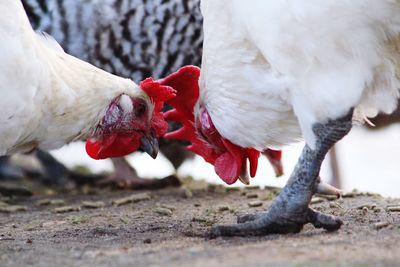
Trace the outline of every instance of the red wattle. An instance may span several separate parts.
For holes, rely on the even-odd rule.
[[[101,148],[101,144],[96,140],[92,139],[88,139],[86,142],[85,148],[88,155],[92,158],[97,160],[101,159],[99,157],[99,152]]]
[[[240,167],[237,163],[234,157],[228,152],[226,152],[217,158],[214,164],[215,171],[218,176],[226,183],[229,185],[234,184],[237,180],[239,176],[240,172]]]
[[[138,140],[133,136],[112,135],[102,140],[88,139],[86,143],[86,150],[88,155],[94,159],[98,160],[100,159],[104,159],[112,157],[120,157],[131,153],[135,151],[139,148],[140,144]]]
[[[258,164],[258,160],[260,156],[261,153],[258,151],[254,149],[247,149],[247,154],[250,164],[250,176],[254,178],[257,172]]]

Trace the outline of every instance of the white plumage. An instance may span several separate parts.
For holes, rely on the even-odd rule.
[[[252,147],[263,149],[267,147],[283,145],[300,139],[302,134],[310,147],[314,147],[315,138],[312,129],[314,123],[338,118],[346,114],[352,107],[356,107],[354,120],[374,116],[379,112],[390,113],[396,108],[400,85],[400,0],[311,0],[307,1],[287,0],[254,0],[250,1],[234,0],[202,0],[201,6],[204,19],[204,50],[200,85],[201,89],[200,101],[209,112],[216,127],[223,137],[242,147]]]
[[[0,155],[23,151],[29,151],[37,147],[52,149],[77,139],[83,139],[92,134],[104,115],[111,101],[120,95],[128,95],[134,97],[139,97],[149,102],[149,98],[133,81],[112,75],[65,53],[51,36],[34,33],[29,23],[20,1],[12,0],[1,0],[0,5],[0,99]],[[132,111],[132,104],[125,101],[124,105]]]

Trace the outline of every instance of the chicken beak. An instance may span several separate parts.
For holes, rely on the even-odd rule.
[[[271,163],[275,173],[276,177],[280,177],[280,176],[284,175],[283,166],[281,161],[272,161],[271,159]]]
[[[250,185],[250,180],[248,175],[241,175],[240,174],[239,179],[244,185]]]
[[[239,176],[239,180],[245,185],[250,185],[250,179],[247,168],[247,164],[245,164],[242,166],[242,170],[240,175]]]
[[[148,154],[154,159],[157,157],[159,150],[159,146],[157,138],[155,136],[146,134],[148,135],[144,135],[140,140],[141,146],[140,145],[141,150],[142,150]]]

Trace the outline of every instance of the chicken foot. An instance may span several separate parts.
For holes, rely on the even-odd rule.
[[[318,184],[320,183],[319,174],[322,162],[330,148],[338,141],[348,134],[352,126],[352,121],[353,109],[345,116],[335,120],[330,120],[324,124],[318,123],[313,126],[313,130],[316,137],[316,144],[315,151],[306,145],[292,174],[288,182],[281,192],[272,203],[268,211],[260,214],[244,216],[238,219],[239,224],[233,225],[217,225],[212,228],[210,235],[213,238],[220,236],[242,236],[257,235],[276,234],[295,233],[300,232],[304,225],[308,223],[312,224],[317,228],[323,228],[328,231],[333,231],[337,230],[341,227],[342,222],[339,218],[321,213],[310,208],[309,204],[313,195],[317,192]]]

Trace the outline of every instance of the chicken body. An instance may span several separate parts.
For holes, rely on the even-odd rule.
[[[398,94],[400,57],[399,58],[400,1],[329,1],[322,3],[315,1],[306,4],[293,1],[276,2],[268,1],[255,1],[250,5],[237,1],[221,1],[217,3],[205,0],[202,4],[205,37],[202,70],[200,103],[203,102],[210,114],[216,127],[222,135],[235,143],[244,147],[264,148],[269,145],[283,145],[297,140],[303,134],[308,144],[313,147],[315,140],[312,130],[312,124],[343,116],[352,107],[356,107],[356,115],[361,119],[365,116],[375,116],[379,111],[390,113],[396,108]]]
[[[153,105],[145,92],[131,80],[122,78],[108,73],[65,53],[53,38],[45,34],[37,34],[33,30],[24,11],[21,1],[7,0],[1,2],[0,7],[2,15],[0,19],[0,33],[2,40],[0,44],[0,80],[1,94],[0,103],[2,110],[0,117],[0,155],[10,154],[16,152],[28,152],[36,148],[51,149],[58,148],[69,142],[90,137],[97,131],[99,125],[112,131],[136,132],[135,122],[148,124],[152,116]],[[135,117],[136,108],[135,101],[142,101],[148,110],[143,118]],[[106,114],[117,110],[113,106],[118,106],[118,113]],[[123,122],[117,123],[119,118],[127,119]],[[139,130],[144,133],[147,126]]]
[[[347,134],[353,121],[376,116],[379,112],[390,113],[396,108],[400,90],[400,0],[315,1],[301,2],[292,0],[284,1],[254,0],[251,4],[236,0],[222,1],[202,0],[201,6],[204,18],[204,40],[199,102],[195,111],[196,127],[201,137],[212,146],[218,146],[214,141],[215,134],[206,136],[210,123],[204,119],[208,114],[221,137],[243,148],[254,148],[261,150],[271,146],[281,146],[305,138],[306,146],[289,181],[268,212],[238,220],[245,223],[232,226],[217,226],[213,228],[212,235],[240,235],[297,232],[308,222],[328,230],[337,230],[342,222],[336,218],[319,213],[309,208],[308,204],[320,181],[318,177],[321,164],[329,148]]]

